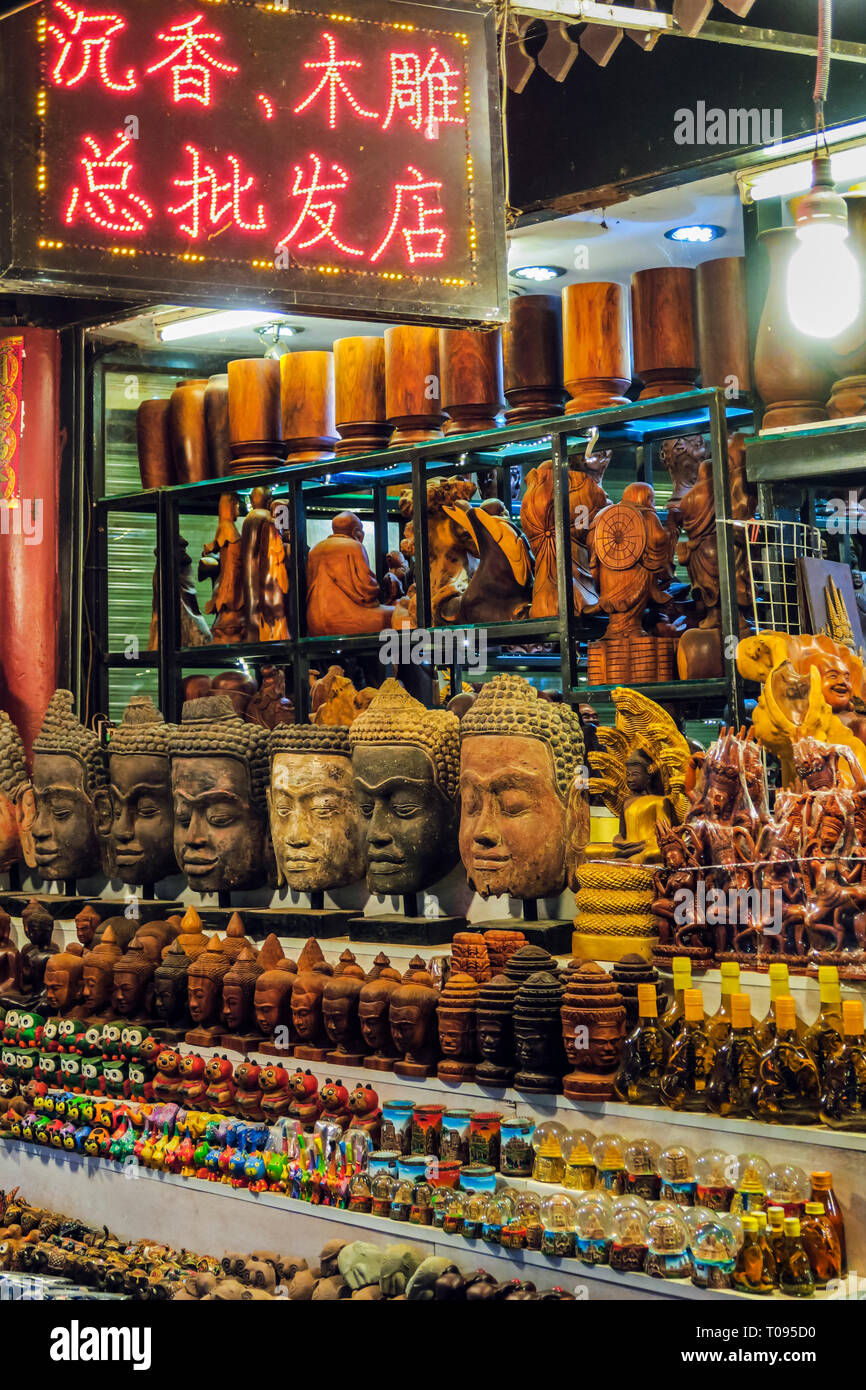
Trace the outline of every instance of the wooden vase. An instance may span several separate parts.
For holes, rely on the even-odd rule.
[[[227,477],[231,470],[231,459],[229,441],[228,414],[228,373],[213,374],[208,380],[204,395],[205,426],[208,444],[209,470],[212,477]]]
[[[758,331],[755,354],[754,373],[756,389],[765,405],[763,429],[772,429],[827,419],[826,401],[834,375],[822,359],[820,342],[798,332],[790,318],[787,301],[787,269],[797,241],[794,227],[780,227],[761,232],[760,237],[770,260],[769,284]]]
[[[176,482],[182,484],[203,481],[210,476],[204,405],[204,395],[208,379],[189,379],[179,383],[169,399],[168,422],[174,473]]]
[[[336,339],[333,346],[335,369],[335,409],[336,429],[340,438],[335,450],[338,455],[374,452],[386,448],[392,430],[386,421],[385,392],[385,347],[383,337],[360,336]]]
[[[329,351],[305,351],[285,355],[279,362],[283,436],[287,462],[323,461],[333,459],[335,447],[339,440],[335,420],[335,382],[334,353]]]
[[[628,404],[624,392],[631,380],[627,291],[620,284],[600,282],[568,285],[563,291],[563,346],[565,386],[571,398],[564,409],[568,414]]]
[[[169,399],[145,400],[139,405],[136,418],[138,457],[142,488],[149,489],[172,485],[176,481],[174,471],[169,423]]]
[[[696,313],[698,356],[703,387],[729,388],[738,396],[748,395],[751,390],[751,367],[745,283],[745,257],[724,257],[699,264],[696,271]]]
[[[513,298],[510,305],[510,320],[503,333],[504,384],[507,401],[506,420],[508,424],[519,424],[560,415],[566,395],[563,385],[562,352],[562,301],[556,295],[526,295]]]
[[[836,377],[827,406],[829,418],[845,418],[866,413],[866,194],[848,194],[845,199],[848,210],[850,248],[859,263],[862,283],[859,313],[853,324],[831,344],[831,361]]]
[[[280,365],[277,359],[251,358],[232,361],[227,364],[229,441],[232,475],[250,474],[275,466],[283,457],[280,404]]]
[[[497,329],[460,328],[439,330],[439,355],[441,372],[442,408],[450,417],[445,427],[445,435],[470,433],[498,428],[502,423],[501,414],[505,408],[501,330]]]
[[[389,447],[400,447],[443,438],[442,426],[446,417],[442,412],[438,328],[417,325],[398,325],[385,329],[386,419],[393,429]]]
[[[632,308],[635,373],[645,384],[639,398],[648,399],[688,392],[694,389],[698,374],[693,307],[694,270],[682,267],[663,267],[636,272],[632,278]]]

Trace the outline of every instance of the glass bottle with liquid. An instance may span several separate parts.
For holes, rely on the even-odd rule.
[[[794,1000],[789,996],[781,995],[775,1000],[776,1018],[775,1036],[760,1059],[757,1078],[751,1096],[752,1111],[756,1118],[775,1123],[809,1125],[817,1122],[820,1098],[820,1084],[817,1068],[810,1054],[797,1037]]]
[[[685,1018],[684,999],[684,992],[692,987],[691,958],[676,955],[672,960],[673,994],[671,1002],[661,1017],[660,1024],[673,1039],[678,1033]]]
[[[740,994],[740,967],[736,961],[723,961],[720,966],[721,986],[720,1008],[709,1018],[707,1026],[710,1036],[718,1048],[729,1038],[733,1024],[732,1015],[732,1001],[734,996]]]
[[[827,1061],[842,1048],[844,1040],[843,1016],[838,971],[835,966],[821,965],[818,970],[820,997],[819,1011],[815,1020],[807,1030],[803,1040],[816,1063],[820,1079],[824,1081]]]
[[[660,1092],[663,1103],[675,1110],[702,1112],[706,1110],[706,1091],[715,1062],[716,1047],[710,1036],[705,1019],[701,991],[696,988],[684,991],[684,1019],[681,1030],[673,1042],[665,1071],[660,1083]]]
[[[843,1273],[847,1272],[847,1256],[844,1220],[842,1210],[832,1186],[832,1174],[826,1170],[811,1172],[811,1186],[810,1201],[821,1203],[837,1234],[839,1241]]]
[[[753,1031],[749,995],[739,993],[731,996],[731,1026],[727,1037],[718,1048],[706,1095],[707,1108],[711,1113],[722,1116],[744,1117],[751,1114],[751,1093],[756,1081],[761,1053]]]
[[[802,1239],[800,1218],[786,1217],[784,1224],[784,1236],[780,1245],[778,1267],[778,1279],[781,1292],[792,1297],[807,1297],[813,1295],[815,1290],[815,1283],[809,1258]]]
[[[776,1022],[775,1005],[779,997],[790,997],[790,990],[788,965],[778,962],[771,962],[769,966],[770,1001],[767,1013],[756,1025],[755,1030],[757,1042],[762,1051],[767,1049],[775,1036]],[[800,1040],[805,1034],[805,1026],[795,1012],[795,1030]]]
[[[835,1130],[866,1131],[866,1037],[864,1033],[864,1014],[862,1000],[845,1000],[842,1006],[843,1022],[843,1044],[840,1050],[829,1056],[826,1062],[820,1106],[820,1121]]]
[[[741,1218],[743,1241],[736,1258],[735,1268],[732,1274],[732,1283],[734,1288],[754,1294],[770,1295],[776,1285],[776,1264],[767,1242],[760,1240],[756,1216],[747,1214]]]
[[[772,1252],[777,1260],[779,1252],[779,1243],[784,1237],[784,1226],[785,1212],[783,1206],[769,1205],[766,1210],[768,1224],[767,1229],[767,1238]]]
[[[801,1237],[808,1256],[816,1288],[824,1289],[830,1281],[840,1279],[842,1274],[842,1256],[837,1233],[821,1202],[806,1202],[801,1225]]]
[[[654,984],[638,984],[639,1022],[625,1040],[622,1060],[615,1084],[615,1093],[620,1100],[635,1104],[661,1104],[660,1084],[666,1069],[671,1048],[671,1036],[659,1025],[656,990]]]

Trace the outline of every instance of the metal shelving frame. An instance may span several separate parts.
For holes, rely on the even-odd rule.
[[[418,627],[432,632],[426,483],[431,476],[495,470],[498,496],[510,507],[510,470],[519,464],[552,458],[559,611],[555,618],[488,625],[487,640],[518,644],[529,639],[557,643],[563,698],[573,702],[609,698],[610,687],[591,687],[581,680],[577,643],[589,633],[573,610],[568,512],[568,469],[570,456],[585,450],[598,429],[597,448],[634,448],[636,476],[651,482],[651,451],[644,447],[655,440],[690,433],[707,434],[716,502],[722,632],[724,637],[738,634],[733,535],[727,457],[727,427],[744,423],[752,413],[742,406],[732,407],[721,390],[705,389],[671,397],[631,402],[621,407],[566,416],[363,455],[272,468],[257,474],[100,498],[94,502],[87,572],[95,634],[90,708],[107,709],[109,670],[133,665],[158,670],[160,708],[169,722],[179,719],[183,670],[268,662],[291,669],[294,705],[301,720],[309,714],[309,670],[322,656],[335,660],[353,654],[375,659],[380,634],[314,638],[304,632],[307,514],[334,515],[348,486],[369,493],[377,573],[384,576],[388,546],[388,487],[411,483],[415,545],[414,570]],[[255,486],[270,486],[288,502],[291,549],[289,641],[180,648],[180,594],[172,558],[181,515],[200,512],[216,515],[218,496],[228,490],[247,491]],[[111,513],[155,512],[158,550],[156,593],[160,636],[160,649],[132,660],[108,650],[108,535]],[[647,696],[678,707],[711,699],[730,724],[744,721],[743,688],[734,661],[727,661],[723,678],[641,686]],[[451,689],[459,689],[460,667],[453,667]]]

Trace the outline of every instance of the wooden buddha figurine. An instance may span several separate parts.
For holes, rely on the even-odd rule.
[[[261,1039],[255,1027],[255,991],[257,980],[264,972],[255,949],[247,941],[222,980],[222,1018],[226,1028],[219,1046],[244,1053],[255,1048]]]
[[[549,459],[527,473],[520,513],[522,526],[531,547],[535,562],[530,619],[556,616],[559,610],[555,531],[553,466]],[[569,468],[568,524],[570,531],[574,612],[579,615],[587,608],[597,605],[598,597],[592,583],[586,539],[592,520],[610,502],[608,496],[588,473]]]
[[[90,904],[86,904],[74,918],[77,938],[86,952],[98,944],[103,934],[101,916]]]
[[[677,560],[687,568],[693,597],[701,614],[698,626],[690,628],[682,635],[677,651],[678,671],[682,679],[715,677],[722,674],[722,650],[719,564],[716,530],[716,514],[711,462],[701,461],[694,484],[675,502],[669,506],[669,515],[685,533],[685,539],[678,542]]]
[[[452,972],[440,993],[437,1005],[437,1017],[439,1041],[442,1058],[437,1067],[438,1080],[454,1082],[474,1081],[476,1073],[476,1014],[479,991],[478,983],[471,976]]]
[[[195,1047],[218,1046],[223,1031],[220,1022],[222,1006],[222,983],[231,963],[218,936],[214,934],[205,951],[200,953],[191,963],[187,974],[189,1009],[194,1028],[185,1035],[185,1041]]]
[[[49,957],[59,949],[52,941],[54,922],[49,912],[32,898],[22,911],[22,923],[27,942],[18,953],[16,974],[14,987],[8,989],[0,1000],[0,1006],[8,999],[18,1005],[33,1008],[42,995],[45,969]]]
[[[365,1048],[369,1051],[363,1060],[363,1068],[376,1071],[390,1071],[398,1055],[391,1033],[389,1014],[391,998],[401,982],[400,973],[389,967],[382,967],[381,972],[374,976],[372,971],[360,990],[358,1005],[359,1025]]]
[[[450,872],[458,857],[456,804],[459,756],[457,716],[441,710],[428,710],[408,694],[397,680],[387,679],[366,710],[352,724],[349,732],[356,795],[364,822],[367,858],[367,885],[372,893],[385,896],[420,892]]]
[[[191,888],[202,894],[260,886],[267,881],[270,852],[267,817],[267,735],[262,728],[243,722],[224,695],[188,701],[183,707],[181,724],[173,727],[170,734],[171,770],[174,799],[174,847],[177,861]]]
[[[212,642],[226,644],[243,641],[246,633],[246,625],[241,564],[241,536],[236,525],[240,510],[240,498],[236,492],[225,492],[220,495],[218,506],[218,525],[213,541],[204,544],[198,568],[198,579],[210,578],[213,584],[213,592],[205,607],[205,613],[216,613],[216,618],[211,629]]]
[[[500,675],[487,682],[461,722],[460,821],[460,851],[470,884],[483,897],[502,895],[526,899],[552,897],[562,892],[566,879],[566,847],[578,809],[575,798],[569,806],[575,769],[583,763],[583,736],[578,717],[567,705],[540,700],[534,687],[517,675]]]
[[[157,1023],[153,1031],[155,1037],[163,1043],[174,1044],[182,1041],[191,1026],[188,1004],[188,973],[192,961],[177,938],[163,956],[154,973],[153,988],[153,1012]]]
[[[36,869],[42,878],[50,881],[84,879],[111,868],[107,839],[112,815],[105,758],[97,736],[82,725],[73,712],[73,697],[70,691],[58,690],[52,697],[33,748],[32,788],[35,812],[32,833]]]
[[[301,970],[295,978],[291,993],[291,1007],[293,1031],[297,1040],[294,1045],[294,1055],[300,1059],[311,1061],[323,1061],[327,1058],[329,1040],[325,1030],[323,1018],[323,995],[329,976],[313,970]]]
[[[6,872],[22,858],[33,868],[33,855],[29,828],[24,831],[24,842],[21,837],[22,827],[30,818],[29,808],[24,804],[31,799],[23,742],[15,725],[5,711],[0,711],[0,872]]]
[[[364,546],[364,527],[355,513],[344,511],[332,520],[332,535],[312,547],[307,558],[307,632],[308,636],[347,635],[380,631],[391,626],[393,608],[382,604],[379,584],[370,566]]]
[[[18,950],[10,939],[11,919],[8,913],[0,906],[0,996],[6,988],[14,986],[17,966]]]
[[[168,738],[168,727],[148,696],[135,696],[127,705],[120,724],[112,735],[108,752],[109,788],[113,815],[109,832],[113,851],[114,872],[123,883],[139,885],[152,885],[178,870],[173,844],[173,820]]]
[[[561,1091],[561,1080],[565,1067],[561,1031],[560,1011],[563,987],[555,975],[540,970],[529,976],[518,988],[514,1011],[515,1046],[518,1069],[514,1079],[514,1088],[530,1092],[555,1094]]]
[[[199,953],[207,948],[209,937],[204,933],[201,918],[194,906],[188,906],[181,920],[180,927],[176,940],[190,960],[194,959]]]
[[[365,1055],[359,1017],[360,994],[364,983],[363,970],[360,977],[350,972],[337,973],[325,983],[322,1000],[322,1013],[324,1029],[331,1046],[325,1059],[331,1064],[349,1067],[361,1066]]]
[[[479,1085],[504,1088],[511,1084],[516,1070],[513,1013],[519,984],[502,973],[480,985],[476,1010],[476,1026],[478,1049],[481,1060],[475,1071],[475,1079]]]
[[[255,981],[254,994],[254,1011],[256,1027],[267,1042],[259,1044],[257,1050],[270,1055],[286,1054],[289,1050],[288,1041],[291,1034],[291,993],[297,973],[297,964],[284,956],[277,937],[272,932],[264,942],[259,954],[259,962],[262,966],[262,972]],[[285,1040],[282,1046],[276,1038],[277,1029]]]
[[[63,951],[50,955],[46,963],[44,977],[44,1000],[46,1013],[51,1016],[73,1016],[77,1013],[83,986],[83,959],[81,954],[71,951]]]
[[[436,1006],[440,997],[429,974],[422,970],[411,970],[391,995],[389,1010],[389,1021],[393,1041],[399,1056],[393,1067],[395,1074],[408,1077],[425,1077],[433,1075],[438,1054]]]
[[[564,1077],[563,1092],[572,1100],[611,1100],[614,1094],[614,1082],[621,1058],[626,1026],[626,1014],[624,1001],[610,975],[594,961],[584,961],[576,970],[570,971],[566,982],[561,1011],[563,1041],[567,1057],[574,1070]]]
[[[112,928],[107,926],[100,941],[93,949],[86,952],[82,959],[82,1014],[93,1022],[107,1016],[111,1010],[114,986],[114,969],[123,954]]]
[[[364,826],[355,796],[348,728],[337,725],[284,725],[273,731],[269,738],[270,778],[268,793],[271,833],[276,861],[278,882],[298,891],[317,894],[362,880],[365,871]]]
[[[145,951],[143,946],[132,944],[116,963],[113,974],[114,984],[112,1003],[112,1012],[117,1017],[137,1022],[144,1021],[149,1017],[151,988],[157,963]]]

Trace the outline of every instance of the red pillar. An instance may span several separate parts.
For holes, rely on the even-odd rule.
[[[6,505],[0,505],[0,703],[18,726],[29,754],[57,680],[60,606],[58,569],[59,421],[60,342],[56,330],[29,327],[0,330],[0,497]]]

